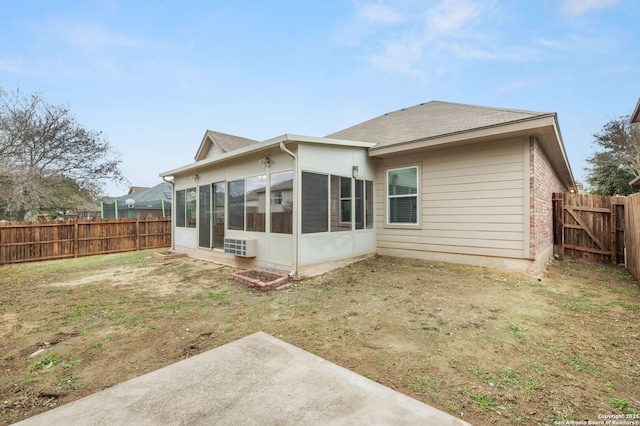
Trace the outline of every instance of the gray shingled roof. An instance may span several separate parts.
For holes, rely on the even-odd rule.
[[[257,141],[237,136],[210,130],[207,130],[206,135],[214,142],[215,142],[222,151],[227,152],[246,146],[258,143]]]
[[[210,130],[207,129],[195,157],[196,161],[202,160],[206,158],[210,155],[218,155],[227,153],[234,150],[258,143],[257,141],[246,138]]]
[[[172,193],[172,188],[170,184],[166,182],[162,182],[152,187],[140,192],[136,192],[116,197],[108,197],[106,201],[111,202],[116,199],[120,203],[124,202],[128,199],[134,199],[138,203],[143,203],[157,201],[158,203],[162,199],[170,201],[170,198],[166,196]]]
[[[540,112],[486,107],[438,101],[432,101],[418,105],[391,112],[329,135],[325,137],[346,140],[373,142],[381,146],[386,146],[431,138],[526,120],[550,114]]]

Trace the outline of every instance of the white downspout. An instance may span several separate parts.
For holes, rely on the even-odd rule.
[[[299,179],[298,172],[298,159],[295,153],[286,148],[284,141],[280,141],[280,146],[281,150],[291,156],[294,160],[294,164],[293,193],[293,197],[295,201],[294,208],[294,213],[292,219],[292,224],[294,251],[294,269],[288,274],[290,278],[295,278],[297,274],[299,253],[298,234],[298,217],[302,207],[299,205],[298,188],[299,184],[298,183]]]
[[[162,180],[170,184],[172,197],[171,202],[171,252],[175,251],[174,225],[175,211],[175,184],[173,180],[166,180],[166,176],[162,176]]]

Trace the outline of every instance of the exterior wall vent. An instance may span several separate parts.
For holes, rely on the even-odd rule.
[[[238,256],[245,257],[256,257],[257,249],[257,240],[254,238],[245,239],[237,238],[224,238],[224,252]]]

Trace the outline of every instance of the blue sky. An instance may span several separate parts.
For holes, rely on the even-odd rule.
[[[584,180],[585,158],[593,153],[592,135],[611,119],[631,113],[640,95],[640,9],[636,0],[379,0],[164,1],[104,0],[80,1],[48,0],[13,1],[0,0],[0,85],[7,90],[42,93],[50,103],[69,105],[79,122],[91,130],[102,131],[122,158],[122,170],[133,185],[152,186],[161,181],[157,174],[192,162],[206,128],[262,141],[286,133],[323,136],[387,112],[433,100],[557,113],[567,153],[576,179]],[[128,188],[107,186],[109,195],[121,194]]]

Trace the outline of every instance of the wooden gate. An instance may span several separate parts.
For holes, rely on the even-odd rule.
[[[571,257],[577,257],[593,261],[616,264],[624,263],[625,245],[624,241],[625,198],[595,195],[563,193],[553,193],[554,244],[556,248],[556,253]]]

